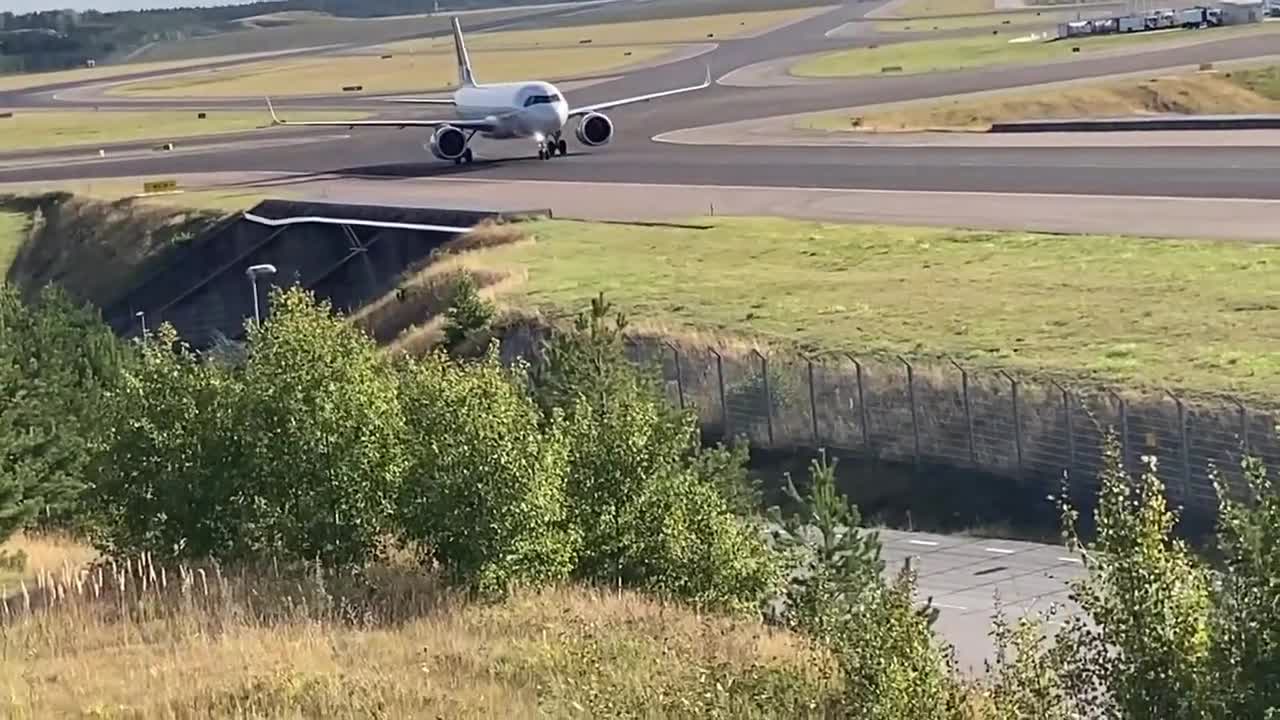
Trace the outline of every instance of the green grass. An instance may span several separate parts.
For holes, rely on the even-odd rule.
[[[714,219],[710,230],[542,221],[528,225],[537,241],[484,251],[472,260],[482,266],[528,274],[507,296],[516,306],[579,310],[600,290],[633,318],[652,322],[675,334],[724,333],[759,337],[820,351],[948,356],[970,364],[1056,372],[1143,386],[1272,395],[1280,379],[1280,289],[1274,281],[1280,246],[1088,236],[1063,236],[846,225],[766,219]]]
[[[0,211],[0,281],[5,276],[24,240],[31,219],[25,213],[7,212]]]
[[[1270,67],[1242,70],[1236,70],[1224,73],[1231,81],[1244,88],[1272,100],[1280,101],[1280,66],[1270,66]]]
[[[1009,43],[1014,33],[901,43],[827,53],[803,59],[791,68],[792,75],[813,77],[844,77],[882,74],[882,67],[899,66],[903,74],[913,74],[1004,65],[1029,65],[1114,52],[1123,52],[1126,48],[1222,39],[1277,30],[1276,26],[1243,26],[1208,30],[1165,32],[1081,39],[1066,41]],[[1072,47],[1080,47],[1080,53],[1072,53]]]
[[[907,0],[895,9],[893,15],[897,17],[925,17],[943,15],[967,14],[989,12],[994,8],[993,0]]]
[[[252,130],[269,125],[270,117],[264,108],[260,111],[239,111],[209,112],[204,120],[197,119],[197,110],[90,111],[15,111],[12,118],[0,118],[0,151],[35,150],[81,145],[118,143],[151,140],[158,142],[201,135]],[[280,112],[289,119],[355,119],[367,117],[368,113],[350,112]]]
[[[882,32],[925,32],[935,30],[947,30],[977,28],[992,28],[992,29],[1041,25],[1048,26],[1058,22],[1076,18],[1077,12],[1065,10],[1045,10],[1038,14],[1031,12],[1001,13],[989,13],[908,20],[886,20],[875,23],[875,30]]]

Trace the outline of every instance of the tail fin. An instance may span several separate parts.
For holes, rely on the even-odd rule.
[[[456,16],[451,19],[456,53],[459,87],[475,87],[476,83],[464,41],[458,18]]]

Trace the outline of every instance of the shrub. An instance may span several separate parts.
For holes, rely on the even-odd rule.
[[[480,296],[474,278],[465,271],[455,281],[449,306],[446,312],[446,323],[444,328],[445,346],[451,354],[460,354],[471,355],[475,349],[485,347],[495,312],[494,307]]]
[[[178,343],[171,327],[164,327],[146,346],[144,361],[107,405],[111,433],[96,464],[94,496],[105,522],[99,536],[104,548],[113,552],[149,551],[163,557],[245,557],[266,553],[285,559],[322,560],[331,565],[356,564],[370,557],[389,527],[396,487],[403,472],[403,422],[390,367],[370,341],[302,290],[274,291],[271,321],[250,327],[243,367],[233,368],[199,359]]]
[[[84,486],[84,476],[100,426],[96,415],[104,395],[119,380],[121,370],[129,362],[129,352],[90,308],[76,305],[66,293],[52,286],[44,288],[29,304],[23,301],[16,290],[0,282],[0,397],[5,398],[0,408],[0,541],[34,521],[65,526],[75,523],[77,499]]]
[[[1077,614],[1069,619],[1057,639],[1073,656],[1065,679],[1080,702],[1105,716],[1157,720],[1205,717],[1203,700],[1209,681],[1211,583],[1208,575],[1181,541],[1172,536],[1177,514],[1167,508],[1163,483],[1158,478],[1155,457],[1144,458],[1147,468],[1135,482],[1124,469],[1117,438],[1112,432],[1106,437],[1096,518],[1097,539],[1084,553],[1087,577],[1072,584],[1072,598],[1091,622]],[[1064,526],[1071,547],[1081,547],[1074,529],[1075,511],[1063,501]]]
[[[514,584],[553,581],[568,576],[577,550],[577,535],[566,523],[565,482],[568,460],[567,442],[557,422],[542,430],[537,407],[508,376],[492,352],[476,363],[456,364],[438,352],[420,361],[407,360],[402,375],[401,395],[407,424],[406,448],[410,463],[397,506],[405,536],[428,546],[432,558],[443,564],[451,576],[483,593],[498,593]]]

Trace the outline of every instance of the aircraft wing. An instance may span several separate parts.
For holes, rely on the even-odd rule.
[[[705,80],[697,85],[604,102],[573,108],[569,112],[569,116],[572,117],[625,105],[649,101],[660,98],[704,89],[711,85],[711,73],[708,65]]]
[[[349,127],[433,127],[443,125],[448,125],[466,130],[489,131],[494,129],[495,125],[491,120],[437,119],[423,119],[419,118],[409,119],[308,121],[288,121],[278,118],[268,97],[267,102],[273,125],[322,126]]]

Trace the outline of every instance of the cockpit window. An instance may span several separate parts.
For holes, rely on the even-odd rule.
[[[526,99],[524,106],[527,107],[538,104],[550,104],[562,101],[562,98],[557,94],[553,94],[549,95],[533,95]]]

